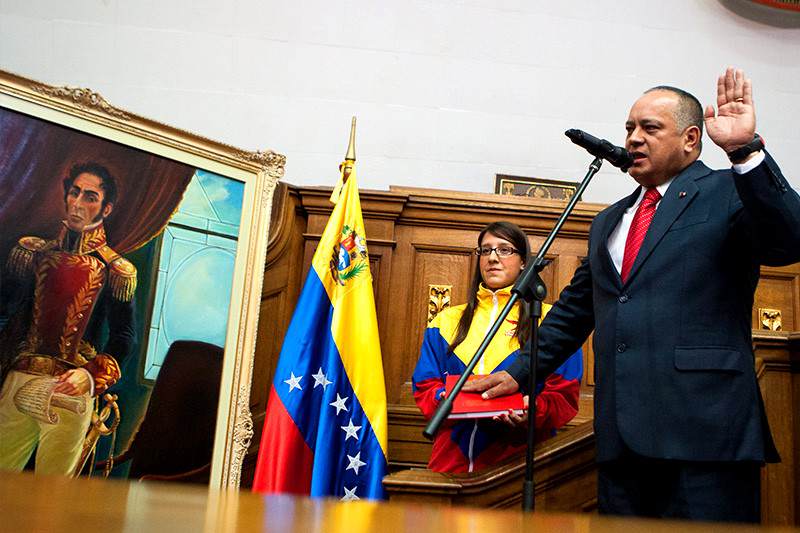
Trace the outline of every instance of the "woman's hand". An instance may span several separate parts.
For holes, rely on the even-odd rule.
[[[529,396],[525,395],[523,398],[523,410],[522,414],[518,414],[513,410],[509,409],[508,412],[493,417],[493,420],[501,422],[513,428],[523,427],[527,426],[528,418]]]

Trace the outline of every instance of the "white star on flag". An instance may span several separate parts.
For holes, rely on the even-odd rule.
[[[292,392],[295,388],[301,390],[300,381],[303,377],[302,375],[297,377],[296,378],[292,371],[290,379],[284,380],[284,382],[290,386],[289,392]]]
[[[329,405],[336,408],[336,414],[338,415],[341,410],[349,411],[345,404],[345,402],[350,398],[348,397],[341,398],[337,392],[337,397],[336,401],[330,403]]]
[[[323,388],[323,390],[326,390],[326,387],[332,383],[332,382],[328,380],[326,376],[320,367],[317,374],[311,374],[315,381],[314,388],[321,385]]]
[[[348,489],[346,486],[342,488],[344,488],[345,494],[340,500],[346,502],[350,501],[359,500],[359,498],[355,493],[357,486],[352,488],[353,489]]]
[[[357,433],[359,429],[360,430],[362,426],[354,426],[351,418],[349,422],[348,426],[341,426],[341,429],[346,432],[345,442],[351,437],[355,438],[356,440],[360,440]]]
[[[349,459],[349,464],[346,468],[346,470],[353,469],[358,476],[358,471],[361,466],[365,466],[367,463],[360,461],[360,451],[354,456],[347,455],[348,461]]]

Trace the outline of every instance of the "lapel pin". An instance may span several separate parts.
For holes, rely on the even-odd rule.
[[[686,191],[680,191],[678,196],[680,197],[678,198],[683,198],[687,195]]]

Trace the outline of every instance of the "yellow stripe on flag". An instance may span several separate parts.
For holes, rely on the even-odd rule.
[[[338,198],[332,200],[336,203],[312,261],[312,265],[323,284],[334,308],[331,330],[349,380],[357,398],[368,418],[385,456],[387,456],[388,436],[385,386],[368,252],[354,166],[346,182],[341,177],[334,192]]]

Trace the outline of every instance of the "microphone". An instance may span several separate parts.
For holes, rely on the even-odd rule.
[[[600,139],[578,129],[569,129],[564,133],[574,143],[584,148],[591,154],[599,158],[605,159],[613,165],[620,168],[622,172],[627,172],[628,168],[633,164],[633,158],[627,150],[621,147],[613,145],[608,141],[604,139]]]

